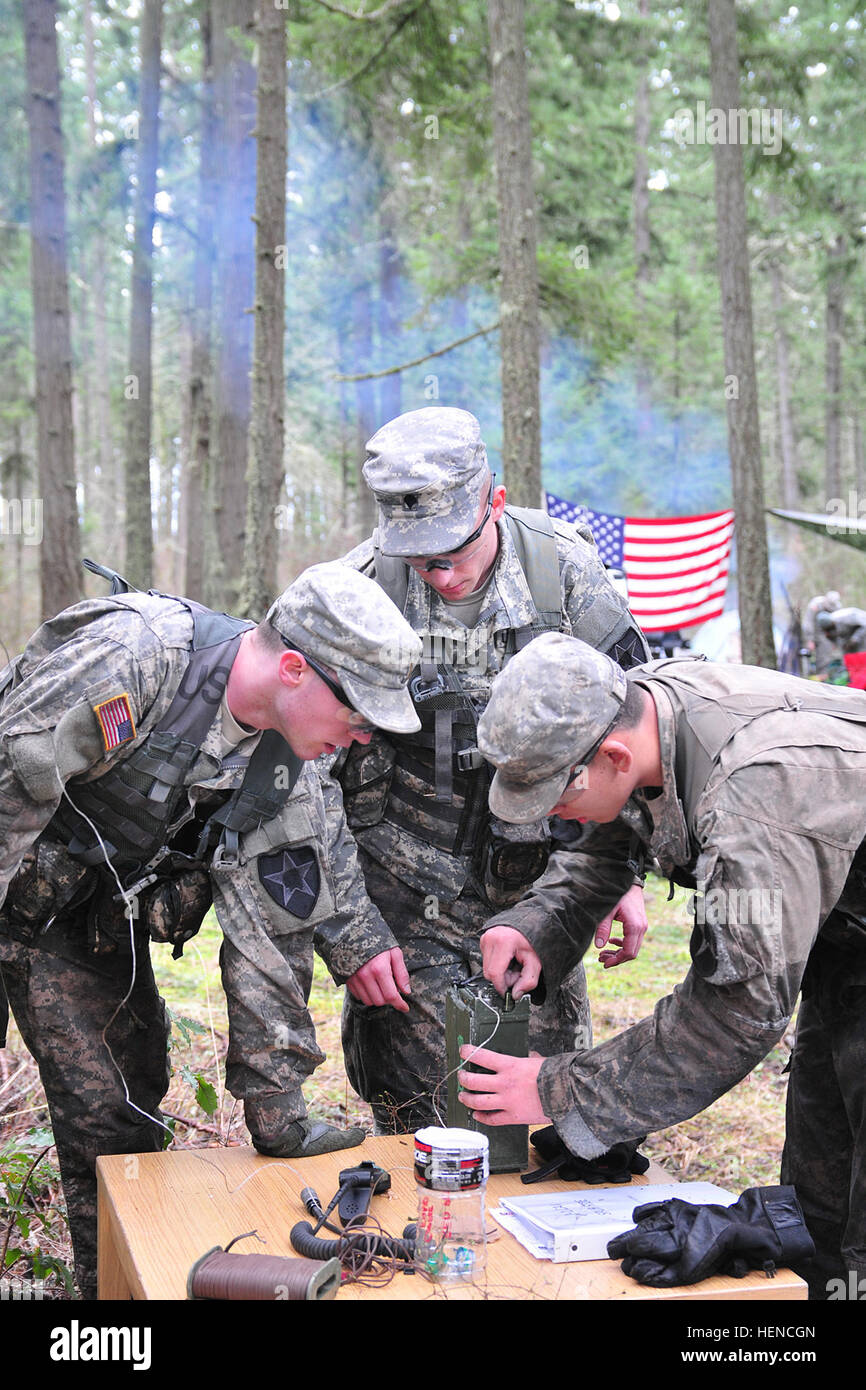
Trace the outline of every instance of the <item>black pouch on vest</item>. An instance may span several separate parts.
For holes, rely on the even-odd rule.
[[[25,855],[18,870],[10,883],[0,915],[0,923],[9,935],[25,942],[32,939],[53,919],[85,902],[93,893],[98,881],[97,872],[71,857],[65,846],[53,840],[41,840]]]
[[[475,870],[484,899],[492,911],[500,910],[515,904],[532,883],[544,872],[551,850],[550,839],[538,839],[537,825],[507,827],[511,834],[501,833],[500,822],[493,820],[487,822],[481,832],[477,849]],[[522,830],[526,838],[519,838]]]
[[[395,766],[396,750],[375,734],[369,745],[354,744],[337,776],[342,788],[346,819],[350,830],[368,828],[381,823],[387,803]]]
[[[213,901],[213,896],[209,872],[201,868],[191,868],[173,877],[157,883],[146,895],[142,912],[143,922],[153,942],[173,944],[172,958],[176,960],[182,956],[184,944],[196,935]]]

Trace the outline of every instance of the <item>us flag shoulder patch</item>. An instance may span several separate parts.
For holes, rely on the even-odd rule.
[[[123,693],[94,707],[94,711],[100,724],[106,753],[136,737],[136,731],[127,693]]]

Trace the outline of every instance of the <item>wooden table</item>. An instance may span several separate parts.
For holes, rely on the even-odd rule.
[[[303,1186],[313,1186],[325,1206],[337,1190],[339,1171],[369,1158],[388,1171],[393,1181],[389,1193],[373,1198],[371,1210],[387,1233],[398,1236],[417,1211],[412,1135],[369,1139],[357,1148],[306,1160],[264,1158],[248,1147],[193,1149],[154,1154],[105,1156],[97,1160],[99,1196],[99,1299],[185,1300],[189,1269],[205,1252],[255,1228],[267,1244],[248,1238],[235,1251],[294,1256],[288,1235],[295,1222],[309,1219],[299,1196]],[[398,1274],[386,1287],[371,1289],[349,1284],[340,1289],[337,1300],[528,1300],[774,1300],[806,1299],[806,1285],[788,1270],[770,1279],[756,1272],[741,1280],[718,1276],[694,1286],[661,1291],[640,1285],[621,1273],[618,1263],[608,1260],[556,1264],[535,1259],[491,1218],[488,1224],[500,1233],[489,1245],[486,1271],[482,1282],[454,1287],[433,1284],[421,1275]],[[490,1177],[487,1192],[488,1212],[506,1195],[526,1190],[516,1173]],[[647,1186],[671,1179],[655,1164],[646,1176],[634,1179],[634,1187]],[[537,1185],[533,1190],[570,1192],[586,1185],[553,1181]]]

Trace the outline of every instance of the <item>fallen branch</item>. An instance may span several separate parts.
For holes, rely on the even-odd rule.
[[[378,10],[367,12],[358,12],[349,10],[328,0],[316,0],[320,5],[331,12],[340,14],[348,18],[358,21],[376,21],[387,13],[405,2],[405,0],[385,0]]]
[[[497,330],[501,326],[499,319],[495,323],[465,336],[443,347],[430,352],[416,359],[381,371],[358,374],[334,374],[330,379],[343,382],[357,382],[381,378],[415,367],[431,359],[445,354],[481,335],[482,336]]]
[[[161,1113],[170,1119],[202,1132],[216,1135],[217,1137],[221,1137],[220,1130],[214,1126],[194,1121],[176,1113],[170,1112],[161,1106]]]

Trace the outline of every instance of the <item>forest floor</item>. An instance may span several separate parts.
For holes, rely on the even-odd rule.
[[[19,1296],[31,1278],[41,1279],[41,1297],[67,1298],[71,1250],[48,1117],[38,1072],[12,1024],[8,1046],[0,1058],[0,1268]],[[152,948],[156,978],[172,1015],[172,1083],[162,1109],[174,1129],[174,1147],[249,1143],[241,1106],[223,1088],[228,1029],[218,961],[220,934],[211,917],[196,939],[187,944],[183,960],[172,962],[169,947]],[[697,1117],[650,1137],[641,1149],[680,1180],[710,1180],[735,1191],[777,1182],[784,1132],[785,1068],[793,1037],[790,1033],[745,1080]],[[683,978],[688,968],[689,922],[684,891],[667,903],[667,884],[651,879],[648,885],[649,929],[638,961],[606,971],[588,956],[586,962],[596,1044],[651,1013],[655,1003]],[[372,1132],[370,1108],[356,1097],[346,1080],[340,1045],[341,995],[317,959],[311,1006],[320,1046],[328,1058],[305,1089],[312,1114],[339,1125],[358,1124]]]

